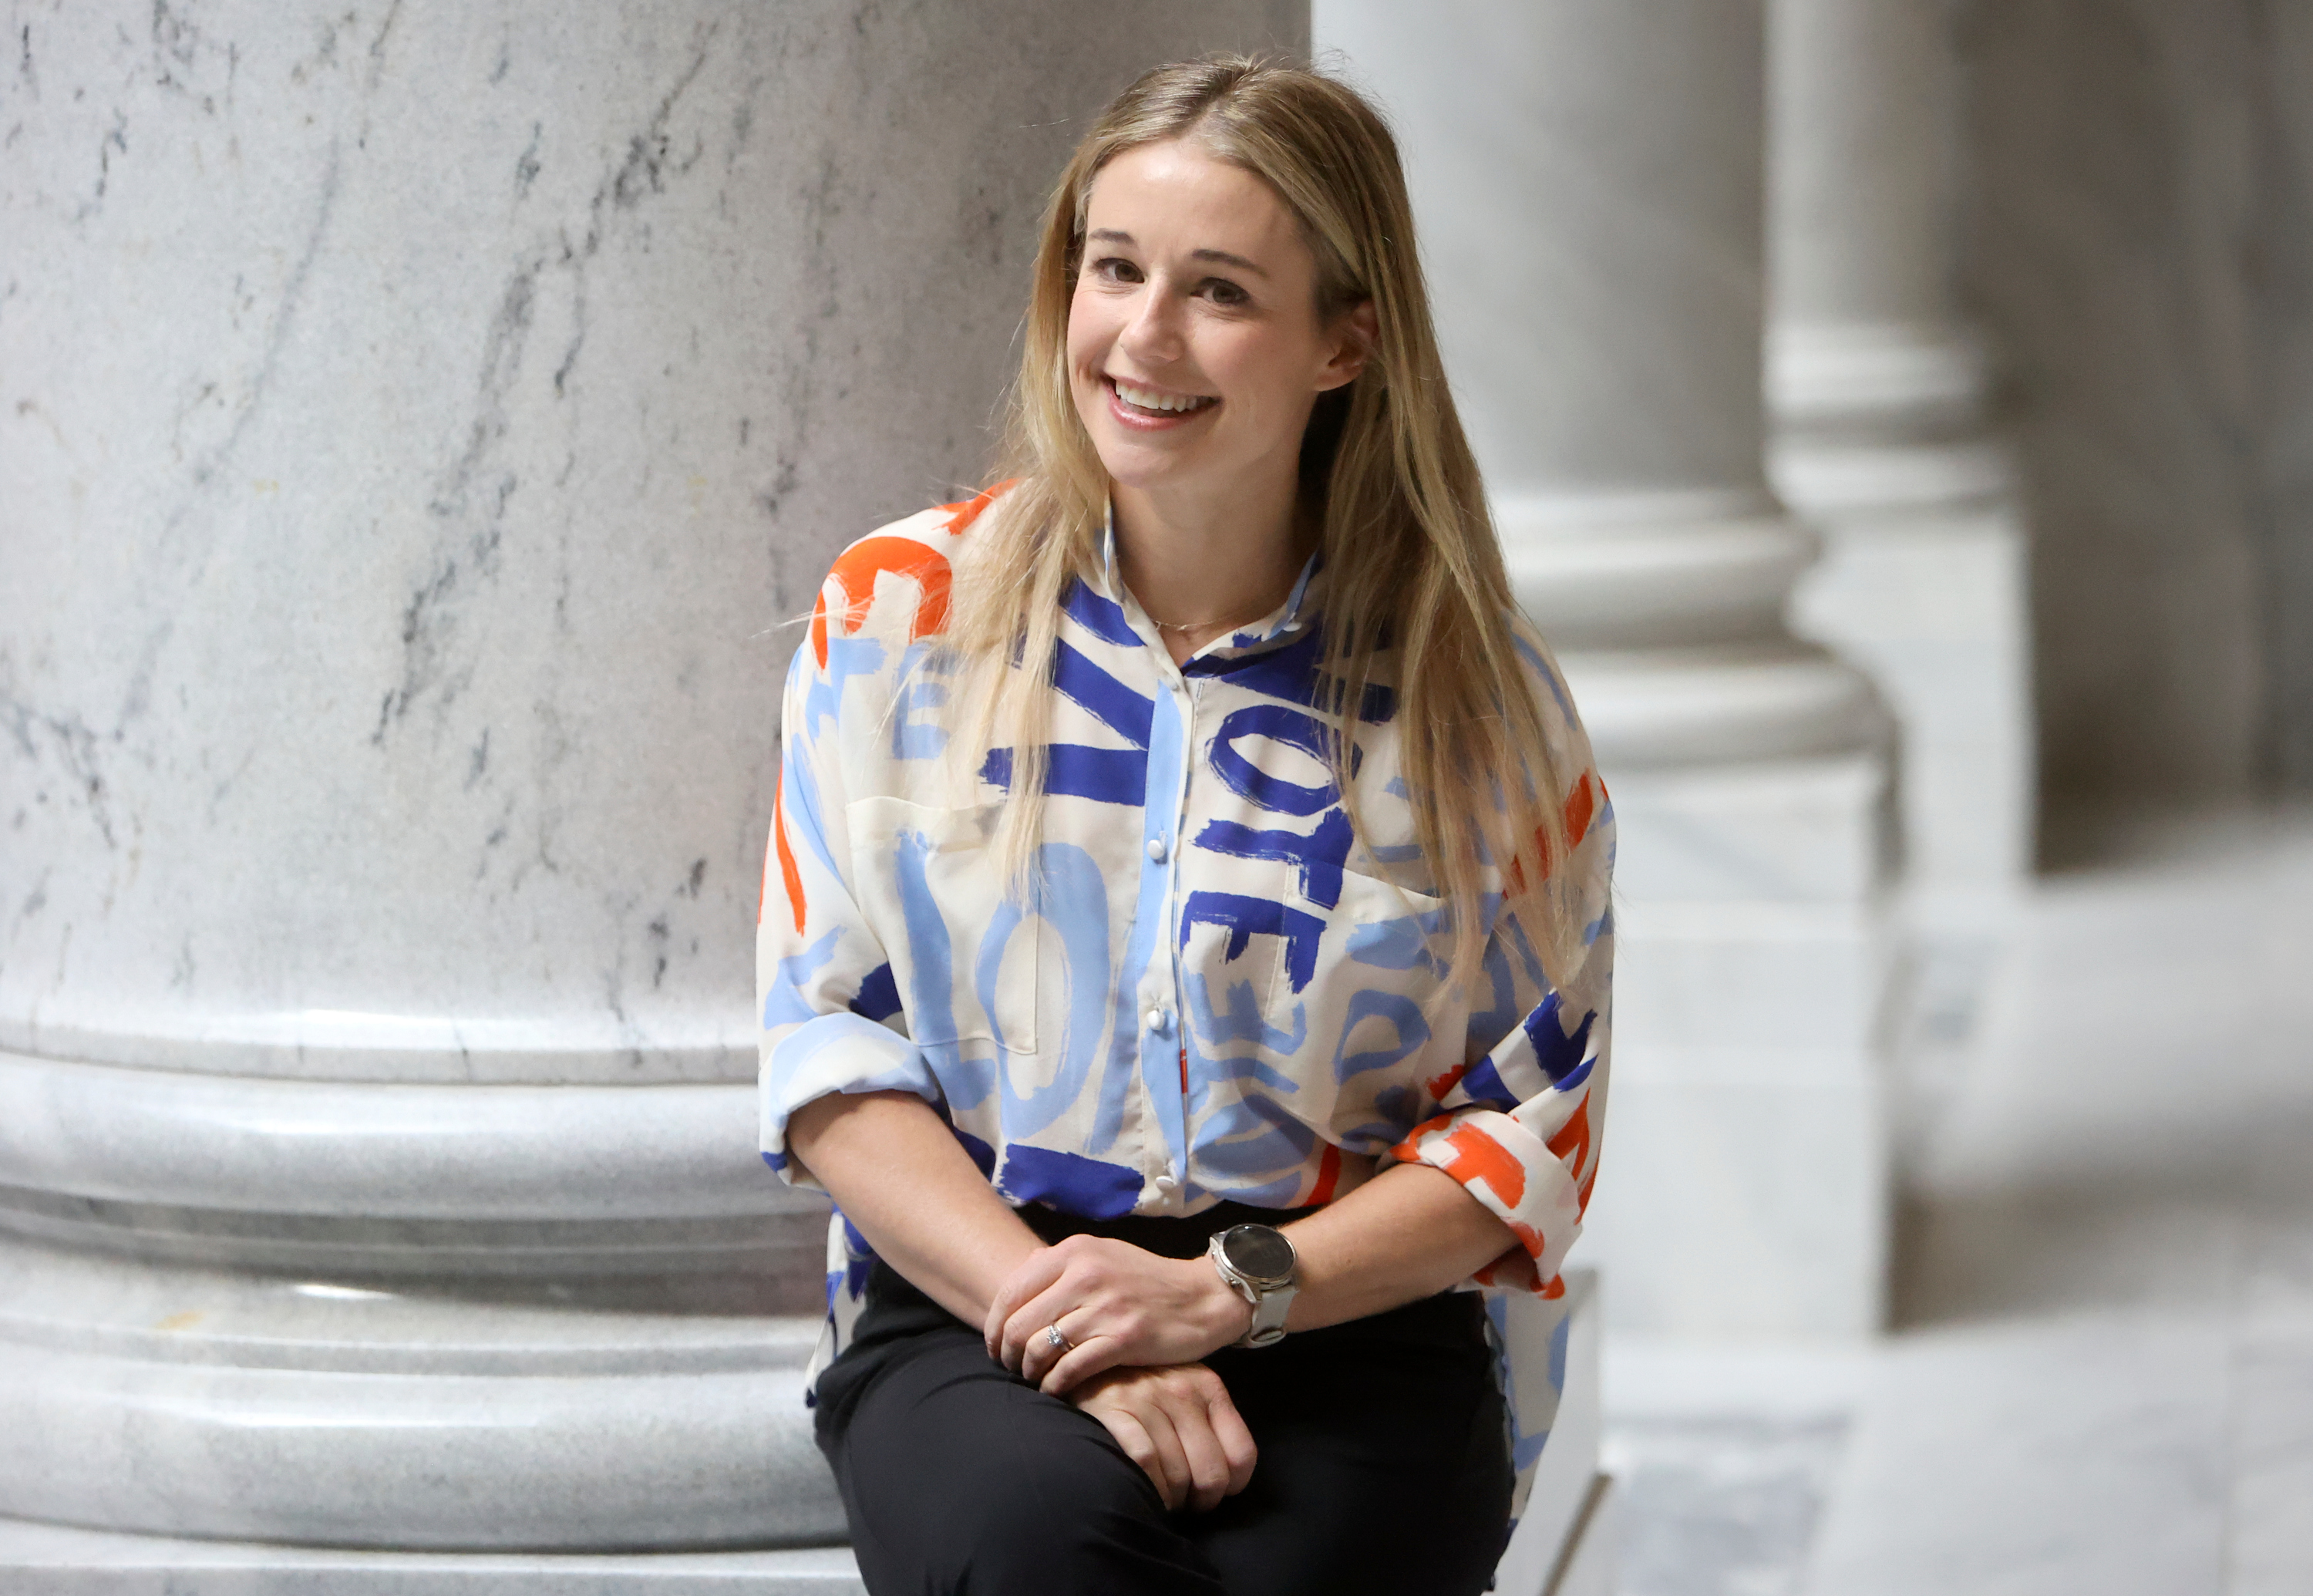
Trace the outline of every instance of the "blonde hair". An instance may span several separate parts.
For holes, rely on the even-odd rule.
[[[1401,769],[1420,848],[1452,913],[1447,992],[1473,974],[1483,951],[1485,894],[1499,885],[1555,981],[1579,962],[1583,932],[1577,894],[1552,890],[1550,866],[1568,854],[1569,814],[1584,803],[1519,663],[1521,646],[1546,654],[1517,610],[1479,476],[1443,374],[1394,141],[1377,112],[1351,88],[1308,69],[1238,56],[1220,56],[1151,69],[1111,102],[1072,154],[1045,210],[999,475],[1018,479],[980,521],[959,568],[946,641],[978,720],[958,745],[973,767],[991,746],[1010,746],[1009,796],[997,830],[999,856],[1016,881],[1029,883],[1040,838],[1051,699],[1049,671],[1025,665],[1053,658],[1069,583],[1096,573],[1110,481],[1074,405],[1066,338],[1092,182],[1108,161],[1134,147],[1180,137],[1265,180],[1292,212],[1316,261],[1316,313],[1327,322],[1369,300],[1378,329],[1361,375],[1319,399],[1301,449],[1302,496],[1322,500],[1320,546],[1326,574],[1318,713],[1333,726],[1329,761],[1357,836],[1368,836],[1349,770],[1357,717],[1381,649],[1394,650]]]

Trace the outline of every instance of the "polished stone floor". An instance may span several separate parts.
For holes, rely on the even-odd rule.
[[[2054,867],[2033,886],[1996,947],[1964,939],[1932,947],[1905,1031],[1901,1098],[1908,1170],[1892,1336],[1870,1349],[1708,1350],[1609,1342],[1607,1459],[1623,1483],[1621,1588],[1626,1596],[2283,1596],[2313,1592],[2313,815],[2115,816],[2072,822],[2052,838]]]

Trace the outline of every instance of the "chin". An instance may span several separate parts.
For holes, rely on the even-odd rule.
[[[1164,486],[1179,473],[1176,463],[1166,461],[1151,462],[1138,450],[1117,450],[1097,449],[1104,468],[1113,485],[1137,489],[1148,489]]]

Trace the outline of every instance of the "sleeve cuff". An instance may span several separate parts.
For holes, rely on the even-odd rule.
[[[792,1114],[809,1102],[831,1094],[906,1090],[937,1106],[944,1096],[919,1049],[889,1027],[851,1012],[821,1014],[796,1028],[766,1053],[759,1072],[760,1149],[766,1162],[791,1185],[820,1190],[819,1183],[787,1157],[786,1129]]]
[[[1508,1115],[1491,1109],[1472,1108],[1439,1116],[1416,1127],[1391,1153],[1400,1162],[1425,1162],[1451,1176],[1509,1228],[1523,1248],[1525,1257],[1508,1253],[1477,1277],[1482,1284],[1520,1284],[1549,1295],[1569,1248],[1580,1232],[1580,1200],[1572,1173],[1545,1142]]]

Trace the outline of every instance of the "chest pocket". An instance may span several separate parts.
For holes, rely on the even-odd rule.
[[[1306,1002],[1314,1050],[1327,1063],[1334,1087],[1353,1098],[1366,1098],[1411,1073],[1432,1072],[1459,1063],[1463,1044],[1458,1033],[1440,1045],[1447,1006],[1434,1003],[1450,953],[1451,936],[1444,920],[1444,900],[1347,870],[1319,963],[1297,1000]]]
[[[1432,1000],[1447,951],[1441,900],[1343,869],[1318,872],[1241,852],[1225,869],[1229,890],[1191,893],[1183,914],[1182,946],[1185,990],[1200,1040],[1212,1057],[1242,1057],[1252,1048],[1289,1064],[1297,1110],[1327,1112],[1336,1087],[1357,1076],[1415,1061],[1433,1045]]]
[[[941,809],[889,797],[874,797],[847,805],[855,900],[890,961],[910,1038],[920,1045],[984,1041],[1011,1054],[1035,1051],[1039,920],[1000,912],[1007,894],[993,841],[999,805]]]

